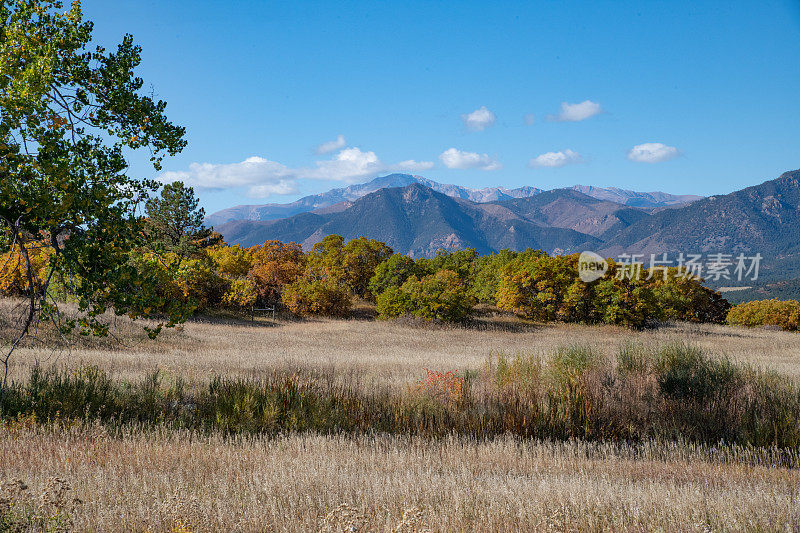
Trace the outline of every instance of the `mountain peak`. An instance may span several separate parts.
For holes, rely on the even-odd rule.
[[[782,173],[776,181],[796,188],[800,187],[800,169],[797,170],[789,171]]]

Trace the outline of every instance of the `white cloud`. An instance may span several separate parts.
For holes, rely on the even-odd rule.
[[[325,142],[316,147],[315,153],[318,155],[321,155],[336,151],[345,147],[346,143],[345,137],[343,135],[339,134],[335,140]]]
[[[535,120],[535,115],[532,113],[528,113],[524,115],[523,119],[525,124],[529,126],[534,124]]]
[[[652,163],[667,161],[675,158],[680,155],[680,151],[676,148],[660,143],[645,143],[635,146],[628,152],[627,156],[629,160],[637,162]]]
[[[573,122],[585,120],[602,112],[600,104],[587,100],[580,103],[572,104],[563,101],[561,105],[561,110],[558,115],[549,117],[551,120],[562,121],[569,121]]]
[[[296,178],[343,181],[348,182],[356,182],[362,179],[373,176],[386,169],[384,165],[373,151],[363,152],[357,147],[341,150],[332,160],[316,161],[316,168],[308,169],[296,169]]]
[[[583,158],[576,152],[566,148],[565,150],[556,152],[548,152],[531,159],[529,162],[529,166],[534,167],[562,167],[569,164],[579,163],[583,162]]]
[[[446,167],[453,169],[466,169],[497,170],[502,168],[502,164],[495,159],[486,154],[462,151],[455,148],[451,148],[441,153],[439,158]]]
[[[484,106],[483,106],[470,113],[461,116],[466,128],[472,131],[481,131],[491,126],[495,123],[496,118],[493,112],[492,112]]]
[[[302,179],[340,181],[354,183],[374,177],[383,172],[396,170],[401,171],[418,171],[433,168],[433,162],[408,160],[392,165],[384,164],[373,151],[362,152],[358,147],[343,149],[331,159],[315,162],[315,167],[305,167],[291,168],[279,163],[257,156],[250,157],[239,163],[228,164],[192,163],[187,171],[165,172],[157,179],[162,182],[183,181],[186,185],[201,189],[222,189],[246,187],[248,196],[262,198],[277,194],[289,194],[297,192],[297,181]]]
[[[421,171],[428,170],[434,167],[434,163],[429,161],[424,161],[406,160],[398,163],[389,167],[390,170],[410,172],[417,172]]]
[[[228,164],[196,163],[190,163],[188,171],[166,172],[159,177],[159,181],[166,183],[177,181],[182,181],[187,185],[201,189],[220,189],[238,187],[250,187],[248,194],[258,197],[262,197],[269,194],[283,194],[296,192],[293,182],[294,178],[293,171],[282,164],[259,157],[250,157],[239,163]]]

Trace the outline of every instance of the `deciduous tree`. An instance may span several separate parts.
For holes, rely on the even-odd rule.
[[[76,323],[58,323],[59,331],[76,324],[88,333],[104,334],[108,327],[99,317],[108,309],[135,317],[148,316],[152,309],[152,280],[129,263],[130,250],[142,245],[143,223],[136,210],[156,184],[129,176],[123,149],[148,149],[154,169],[159,169],[163,156],[179,152],[185,146],[184,129],[170,123],[164,113],[166,104],[142,93],[143,80],[133,73],[140,62],[140,49],[128,34],[113,53],[91,45],[93,23],[84,20],[77,0],[65,9],[61,2],[50,0],[7,0],[0,3],[0,250],[19,255],[28,285],[17,334],[9,340],[3,361],[5,386],[9,357],[41,318],[58,319],[57,302],[48,295],[53,277],[68,277],[82,315]],[[43,243],[48,247],[49,266],[43,280],[32,256],[32,248]],[[171,308],[166,323],[171,324],[186,317],[184,308]]]
[[[375,295],[369,290],[369,283],[375,272],[377,266],[391,256],[393,252],[391,248],[382,242],[364,237],[359,237],[349,241],[344,247],[344,264],[348,284],[353,293],[362,298],[373,300]]]
[[[305,257],[301,247],[297,242],[285,243],[275,240],[270,240],[261,245],[251,248],[252,252],[253,267],[250,272],[250,276],[253,280],[259,297],[264,304],[274,304],[280,302],[283,288],[287,285],[295,281],[302,275],[305,265]]]

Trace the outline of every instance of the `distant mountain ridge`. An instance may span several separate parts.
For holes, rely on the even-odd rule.
[[[493,203],[479,203],[446,195],[418,182],[404,187],[382,188],[357,200],[344,210],[329,212],[320,211],[301,213],[292,217],[268,221],[233,221],[220,226],[219,230],[230,244],[254,245],[269,239],[300,242],[306,250],[330,234],[338,234],[348,239],[364,235],[385,242],[396,251],[416,257],[435,255],[439,250],[455,250],[470,247],[481,253],[488,253],[505,248],[509,249],[540,248],[556,253],[566,253],[573,250],[598,247],[603,242],[594,236],[563,227],[558,227],[521,215],[518,206],[507,202]],[[599,201],[574,191],[566,191],[562,194],[579,196],[591,203]],[[536,196],[519,200],[536,200]]]
[[[368,194],[387,188],[405,187],[412,184],[420,184],[448,196],[478,203],[497,202],[514,199],[531,197],[543,193],[544,189],[528,186],[511,189],[503,187],[491,187],[476,189],[450,184],[442,184],[424,177],[406,174],[393,174],[379,177],[368,182],[330,190],[324,193],[307,196],[293,202],[284,204],[242,205],[222,210],[209,215],[205,220],[208,225],[217,226],[235,220],[273,220],[330,207],[345,202],[351,203]],[[577,185],[570,188],[594,198],[642,208],[668,207],[698,200],[703,197],[692,195],[676,195],[660,192],[639,192],[616,188],[605,188]]]

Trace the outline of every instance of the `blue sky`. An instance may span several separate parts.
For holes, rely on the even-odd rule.
[[[544,188],[582,184],[697,194],[725,193],[772,178],[800,166],[800,0],[707,2],[315,2],[83,0],[85,17],[95,21],[96,41],[111,46],[129,32],[144,49],[140,75],[168,105],[169,118],[186,127],[189,144],[182,154],[165,161],[163,179],[180,178],[195,186],[207,212],[242,203],[283,202],[399,170],[409,170],[438,181],[474,187],[531,185]],[[144,155],[131,157],[133,174],[154,177]],[[330,141],[327,153],[317,153],[318,146]]]

